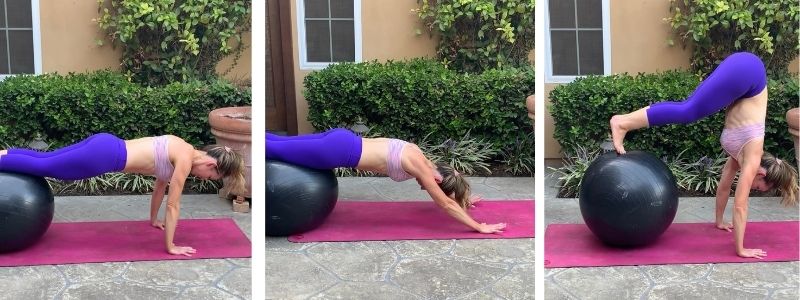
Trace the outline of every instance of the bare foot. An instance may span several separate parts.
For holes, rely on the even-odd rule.
[[[612,136],[613,145],[616,150],[619,154],[625,154],[626,152],[623,146],[623,141],[627,131],[622,125],[624,116],[619,115],[614,115],[610,120],[610,125]]]

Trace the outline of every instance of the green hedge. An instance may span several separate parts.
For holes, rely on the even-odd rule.
[[[375,62],[334,64],[323,70],[311,73],[305,79],[305,97],[309,104],[309,120],[318,131],[334,127],[350,126],[361,120],[374,132],[383,136],[418,141],[430,133],[428,139],[436,142],[461,138],[468,132],[475,138],[484,138],[500,150],[505,150],[514,145],[521,136],[533,130],[526,113],[525,97],[534,91],[534,69],[517,69],[489,70],[480,74],[463,74],[446,68],[438,62],[422,59],[415,59],[410,61],[381,63]]]
[[[51,148],[67,145],[98,132],[111,132],[125,139],[166,134],[172,134],[183,138],[194,145],[213,143],[213,137],[210,133],[207,117],[210,111],[218,107],[250,105],[251,90],[236,87],[223,81],[207,82],[174,83],[161,87],[145,87],[131,82],[121,74],[110,71],[99,71],[94,73],[61,75],[53,74],[33,76],[17,76],[6,78],[0,85],[0,142],[7,146],[23,146],[38,134],[44,134]]]
[[[634,77],[627,74],[606,76],[591,76],[578,79],[571,83],[559,86],[550,93],[551,104],[549,108],[555,123],[554,137],[561,145],[563,151],[573,153],[577,145],[587,146],[599,144],[610,136],[609,119],[615,114],[626,113],[663,100],[681,100],[686,98],[699,83],[701,78],[684,71],[669,71],[655,74],[640,74]],[[650,151],[660,157],[675,157],[682,151],[687,150],[683,157],[698,158],[705,156],[713,156],[722,151],[719,140],[724,121],[724,112],[720,112],[698,122],[687,125],[672,125],[656,127],[629,132],[626,137],[626,149],[636,149]],[[800,93],[796,74],[780,76],[769,80],[768,91],[769,95],[765,150],[787,159],[793,159],[793,144],[787,132],[785,114],[788,109],[797,106]]]

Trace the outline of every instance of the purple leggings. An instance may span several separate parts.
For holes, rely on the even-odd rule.
[[[362,145],[361,137],[346,129],[338,128],[321,133],[295,136],[282,136],[266,133],[266,158],[285,162],[306,167],[318,169],[331,169],[341,167],[356,167],[361,157]]]
[[[0,156],[0,171],[8,171],[28,174],[36,176],[49,177],[62,180],[77,180],[89,178],[110,172],[123,171],[127,160],[127,152],[124,140],[107,133],[97,133],[78,143],[49,152],[42,152],[26,149],[9,149],[7,154]]]
[[[688,124],[718,112],[739,99],[752,97],[763,91],[767,84],[766,72],[762,61],[754,54],[747,52],[740,52],[731,55],[724,59],[720,64],[695,90],[688,98],[681,102],[674,102],[666,101],[653,104],[646,110],[649,126],[658,126],[677,123],[682,124]]]

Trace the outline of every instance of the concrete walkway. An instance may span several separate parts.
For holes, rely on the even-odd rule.
[[[102,263],[0,268],[0,299],[251,299],[251,263],[248,259],[212,259],[140,262]],[[57,197],[54,222],[130,220],[149,220],[149,210],[150,196],[135,196]],[[250,214],[233,213],[229,204],[214,195],[184,195],[181,202],[181,218],[231,217],[249,238],[251,225]]]
[[[545,299],[790,299],[794,300],[799,299],[798,290],[800,286],[800,262],[770,262],[768,263],[740,263],[664,265],[611,267],[565,268],[545,269]],[[577,199],[555,198],[557,182],[549,171],[545,179],[545,225],[556,223],[583,223]],[[787,208],[780,206],[778,198],[750,198],[749,220],[758,221],[799,220],[797,207]],[[706,197],[700,198],[681,198],[677,215],[674,222],[714,222],[714,199]],[[730,220],[730,207],[733,203],[729,203],[726,219]]]
[[[292,243],[283,238],[266,238],[266,299],[532,299],[534,295],[534,239],[485,240],[393,241],[342,243]],[[398,183],[385,178],[339,178],[340,200],[374,200],[397,201],[430,199],[414,180]],[[486,199],[532,199],[534,192],[533,178],[470,178],[474,193]]]

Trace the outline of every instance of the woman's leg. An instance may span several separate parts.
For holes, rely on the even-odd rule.
[[[20,148],[12,148],[8,150],[8,153],[24,155],[40,158],[44,158],[49,157],[70,151],[74,149],[82,147],[98,136],[102,136],[102,134],[95,134],[77,143],[60,148],[52,151],[46,152],[38,151],[30,149]],[[4,153],[0,153],[1,156]]]
[[[688,124],[704,118],[721,110],[739,99],[751,97],[761,92],[766,86],[766,72],[760,59],[753,54],[744,52],[730,55],[704,80],[686,100],[679,102],[666,101],[657,103],[625,115],[616,115],[611,118],[610,124],[614,146],[619,153],[625,153],[622,143],[626,132],[649,126],[660,126],[668,124]]]
[[[339,167],[355,167],[359,160],[352,157],[360,158],[361,150],[361,138],[348,130],[339,129],[329,131],[322,134],[310,135],[302,138],[279,140],[268,140],[266,148],[266,155],[267,159],[272,159],[286,162],[311,168],[322,169],[331,169]]]
[[[89,178],[109,172],[123,170],[126,157],[124,141],[110,134],[101,134],[86,143],[80,143],[66,149],[62,148],[56,153],[51,153],[46,157],[39,157],[15,153],[11,151],[0,158],[0,171],[10,171],[65,180],[75,180]]]
[[[335,129],[331,129],[327,131],[319,133],[312,134],[308,134],[293,136],[285,136],[272,134],[267,132],[266,135],[266,141],[278,141],[301,140],[313,140],[323,138],[327,135],[333,132],[343,131],[349,131],[340,127]]]

